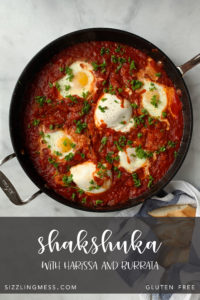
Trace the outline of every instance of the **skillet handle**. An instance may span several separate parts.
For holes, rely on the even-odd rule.
[[[196,65],[200,63],[200,53],[198,54],[190,60],[185,63],[182,65],[177,67],[177,68],[181,73],[183,75],[189,70],[196,66]]]
[[[35,193],[23,201],[21,198],[13,185],[3,172],[0,171],[0,187],[4,192],[6,194],[10,201],[16,205],[22,205],[26,204],[35,198],[40,194],[43,192],[40,190],[39,190]],[[0,166],[2,165],[13,158],[17,156],[16,155],[15,153],[9,155],[0,161]]]

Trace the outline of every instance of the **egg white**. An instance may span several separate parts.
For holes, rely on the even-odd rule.
[[[120,158],[119,162],[119,166],[124,168],[124,169],[130,173],[131,173],[142,167],[146,165],[147,161],[148,160],[144,158],[142,159],[137,157],[136,154],[136,148],[127,147],[125,151],[119,151],[119,158]]]
[[[72,64],[68,67],[72,70],[72,74],[73,76],[70,82],[69,77],[69,75],[67,74],[59,80],[57,82],[59,87],[59,91],[61,95],[65,98],[69,95],[76,95],[80,97],[83,97],[83,93],[87,92],[92,93],[95,89],[95,77],[93,73],[93,69],[91,65],[89,63],[81,61],[77,61]],[[70,87],[67,91],[66,88],[68,86]]]
[[[97,173],[97,166],[92,162],[88,161],[81,164],[79,164],[70,168],[70,174],[71,172],[73,178],[73,182],[81,189],[85,192],[89,194],[97,194],[102,193],[109,189],[111,185],[111,181],[112,175],[111,171],[109,170],[106,171],[109,177],[100,188],[97,189],[95,188],[91,190],[91,187],[96,185],[94,180],[94,176],[99,177]],[[94,181],[92,185],[91,182]]]
[[[142,104],[143,106],[148,112],[152,117],[161,117],[162,115],[162,113],[165,109],[167,105],[167,97],[165,87],[161,84],[149,81],[150,80],[144,80],[143,82],[144,84],[142,88],[146,90],[142,95]],[[151,100],[154,95],[156,95],[156,96],[159,101],[156,108],[151,102],[153,100]]]
[[[116,131],[124,132],[128,132],[133,126],[134,128],[134,120],[132,117],[132,108],[130,103],[128,100],[124,99],[123,104],[121,99],[114,95],[108,94],[110,93],[106,93],[98,100],[94,115],[94,118],[96,127],[100,127],[102,124],[106,124],[107,127],[112,129]]]
[[[76,146],[75,148],[74,146],[75,144],[73,138],[69,135],[64,132],[65,131],[60,130],[59,131],[49,132],[45,132],[43,138],[45,141],[47,146],[50,150],[51,154],[55,155],[60,159],[64,158],[67,154],[71,153],[75,153]],[[67,140],[68,146],[66,147],[63,145],[64,141],[66,142]],[[56,155],[56,153],[60,153],[60,155]],[[68,149],[68,151],[65,150]]]

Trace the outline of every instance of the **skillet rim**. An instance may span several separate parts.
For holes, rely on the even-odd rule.
[[[183,163],[189,148],[191,140],[193,128],[193,115],[191,99],[188,89],[180,72],[168,56],[156,46],[144,38],[130,32],[118,29],[110,28],[99,27],[95,28],[90,28],[74,31],[64,35],[52,41],[45,46],[38,52],[37,52],[27,64],[20,75],[17,81],[11,98],[9,114],[9,128],[12,145],[19,163],[26,174],[35,185],[43,192],[56,201],[70,207],[89,212],[103,213],[110,212],[120,211],[125,209],[129,209],[142,203],[146,200],[162,190],[172,179],[178,171]],[[189,128],[187,135],[187,140],[183,146],[183,152],[179,156],[179,160],[175,159],[165,175],[153,186],[151,190],[145,192],[134,199],[129,199],[123,206],[107,207],[95,209],[94,207],[86,207],[68,200],[61,196],[52,189],[50,189],[46,186],[44,181],[38,173],[37,175],[41,181],[36,180],[35,172],[36,172],[29,158],[29,162],[30,166],[28,168],[23,155],[16,139],[13,123],[14,118],[13,117],[14,112],[13,108],[17,101],[17,96],[18,90],[22,88],[21,83],[29,72],[29,70],[34,63],[47,51],[52,50],[51,48],[58,48],[58,45],[61,41],[74,36],[82,34],[97,34],[101,32],[104,33],[104,32],[112,34],[113,33],[127,36],[133,40],[138,39],[145,45],[157,50],[166,60],[168,65],[173,69],[174,75],[176,75],[182,83],[186,93],[189,110],[188,112],[190,121]],[[172,168],[174,168],[173,172],[169,175],[168,174]],[[185,122],[184,124],[183,135],[182,140],[185,132]],[[76,44],[80,43],[80,41],[73,43]],[[181,146],[180,145],[179,151],[180,153]],[[57,50],[58,53],[61,50]],[[52,56],[57,53],[55,52]]]

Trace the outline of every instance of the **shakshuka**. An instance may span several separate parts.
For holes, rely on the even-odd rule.
[[[123,44],[105,41],[81,43],[68,48],[54,56],[35,77],[28,90],[24,124],[27,149],[35,167],[40,175],[44,178],[48,186],[68,200],[80,203],[84,206],[97,208],[120,205],[140,195],[149,189],[164,176],[177,155],[183,132],[182,104],[180,100],[181,91],[176,89],[171,80],[167,75],[161,62],[157,62],[139,50]]]

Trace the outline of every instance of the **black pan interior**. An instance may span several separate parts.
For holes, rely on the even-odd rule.
[[[186,86],[179,71],[171,61],[161,50],[151,43],[144,39],[134,34],[119,30],[107,28],[91,28],[70,33],[63,36],[50,43],[37,54],[33,58],[25,68],[17,81],[12,97],[10,108],[10,115],[9,117],[11,138],[14,150],[21,165],[25,172],[38,187],[40,189],[56,200],[66,205],[76,208],[88,211],[102,211],[102,212],[119,210],[132,207],[156,194],[159,191],[169,182],[176,173],[182,164],[188,150],[192,133],[193,122],[191,100]],[[183,104],[184,129],[182,141],[178,156],[173,164],[163,178],[148,191],[136,198],[130,200],[122,206],[108,207],[96,210],[95,208],[86,208],[78,204],[64,198],[52,190],[47,188],[44,181],[37,172],[29,158],[28,153],[24,152],[25,146],[23,124],[23,114],[27,101],[25,94],[26,89],[29,85],[34,76],[55,54],[64,49],[75,44],[90,41],[113,41],[123,43],[141,50],[156,60],[164,62],[164,67],[168,75],[172,80],[177,88],[181,89],[182,93],[181,99]]]

